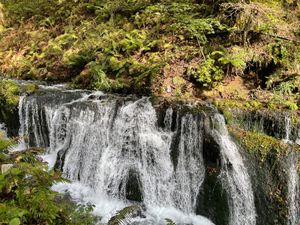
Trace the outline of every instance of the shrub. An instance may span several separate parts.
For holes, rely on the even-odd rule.
[[[13,107],[17,105],[19,101],[19,97],[18,95],[20,90],[19,85],[14,82],[15,81],[5,80],[0,81],[0,104],[6,105],[9,107]]]
[[[20,23],[23,21],[28,19],[34,16],[38,18],[40,18],[52,15],[55,11],[58,1],[38,0],[29,0],[31,1],[23,0],[1,0],[1,2],[4,6],[5,9],[7,13],[6,17],[9,19],[9,24],[13,24]]]
[[[3,153],[0,153],[1,163],[13,163],[13,167],[6,172],[0,175],[0,222],[7,224],[71,224],[79,224],[95,224],[97,219],[90,214],[93,207],[87,206],[77,205],[71,202],[64,202],[58,193],[51,190],[50,187],[55,183],[63,180],[59,174],[53,171],[49,171],[45,164],[36,159],[35,155],[39,151],[27,150],[27,151],[10,155],[9,158],[5,157]]]
[[[187,73],[190,76],[196,79],[198,83],[204,87],[211,87],[215,86],[217,82],[221,81],[223,78],[224,72],[220,66],[218,66],[216,60],[212,58],[209,56],[207,59],[202,62],[196,67],[189,67]]]

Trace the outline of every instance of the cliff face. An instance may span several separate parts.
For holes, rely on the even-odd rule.
[[[136,96],[112,95],[82,90],[66,90],[55,87],[40,86],[40,88],[20,99],[20,103],[15,105],[15,110],[18,114],[21,127],[19,134],[29,146],[47,148],[49,154],[56,155],[53,163],[58,170],[62,171],[66,178],[93,187],[97,186],[101,190],[105,190],[110,195],[118,198],[150,205],[154,202],[159,205],[164,201],[184,211],[204,216],[217,224],[254,224],[260,225],[271,224],[296,224],[299,220],[299,146],[295,143],[299,138],[299,120],[297,113],[236,108],[222,108],[227,120],[228,133],[224,123],[216,108],[204,102],[170,100],[170,98],[140,98]],[[8,126],[9,134],[20,128],[16,126]],[[105,162],[117,163],[117,172]],[[17,120],[15,114],[9,114],[12,119]],[[153,191],[153,187],[158,187],[158,193]],[[18,89],[21,94],[22,87],[17,85]],[[111,160],[100,160],[107,156]],[[105,168],[98,171],[98,167]],[[163,177],[160,170],[164,171]],[[3,104],[4,109],[8,106]]]
[[[293,173],[299,174],[300,169],[299,165],[299,154],[300,150],[299,143],[299,118],[296,113],[262,110],[253,110],[231,109],[227,116],[231,133],[241,145],[247,150],[250,164],[252,177],[254,182],[254,186],[257,210],[259,216],[258,223],[265,224],[284,224],[285,219],[289,219],[289,224],[294,224],[291,214],[292,209],[299,200],[298,188],[291,188],[291,180],[294,176]],[[292,198],[297,199],[295,203],[290,201]],[[295,180],[299,183],[299,175]],[[297,194],[291,198],[292,192]],[[268,212],[262,214],[262,211]]]

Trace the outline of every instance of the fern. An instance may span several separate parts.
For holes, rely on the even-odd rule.
[[[166,225],[176,225],[176,223],[171,220],[172,219],[166,218],[165,221],[166,221]]]
[[[95,88],[99,90],[109,90],[111,87],[111,83],[109,79],[107,77],[105,73],[102,69],[101,65],[100,65],[93,61],[88,64],[88,67],[90,71],[90,73],[95,81]]]
[[[223,79],[224,71],[217,65],[216,64],[216,60],[212,58],[209,56],[206,60],[202,62],[196,67],[189,67],[187,72],[189,76],[196,78],[197,82],[201,84],[202,86],[206,87],[210,87],[214,86],[216,82],[220,81]]]
[[[108,225],[131,225],[132,223],[132,218],[136,212],[141,211],[141,207],[136,205],[132,205],[127,207],[117,212],[117,214],[111,218],[108,222]]]

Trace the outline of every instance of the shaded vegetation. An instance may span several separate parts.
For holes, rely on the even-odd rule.
[[[37,149],[33,149],[22,152],[12,153],[8,154],[6,150],[9,145],[13,143],[11,140],[0,137],[0,162],[2,166],[7,165],[11,165],[12,167],[2,172],[0,176],[0,200],[0,219],[1,223],[14,225],[17,224],[95,224],[97,219],[90,214],[93,207],[89,206],[78,205],[68,200],[64,200],[62,196],[56,192],[52,191],[50,188],[54,183],[64,181],[61,177],[60,174],[54,171],[49,171],[46,165],[38,159],[37,154],[41,153],[41,150]]]
[[[75,87],[130,93],[150,93],[158,95],[184,97],[197,96],[238,99],[240,95],[235,93],[228,97],[226,91],[218,91],[212,95],[207,95],[206,90],[217,90],[218,86],[227,85],[233,77],[242,77],[249,92],[259,87],[259,94],[254,98],[260,101],[270,102],[270,108],[279,101],[288,102],[290,109],[299,109],[299,51],[299,5],[294,1],[263,1],[257,0],[249,1],[227,0],[213,1],[179,0],[173,1],[167,0],[153,1],[129,0],[98,1],[75,0],[31,1],[18,0],[10,1],[2,0],[1,10],[0,49],[0,71],[6,76],[27,79],[36,79],[50,81],[68,81]],[[250,94],[243,99],[252,98]]]

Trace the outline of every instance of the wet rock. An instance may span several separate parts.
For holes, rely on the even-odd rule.
[[[142,192],[142,188],[139,175],[135,170],[131,169],[132,170],[129,170],[128,178],[125,189],[126,191],[126,199],[133,201],[140,202],[142,202],[143,197]]]

